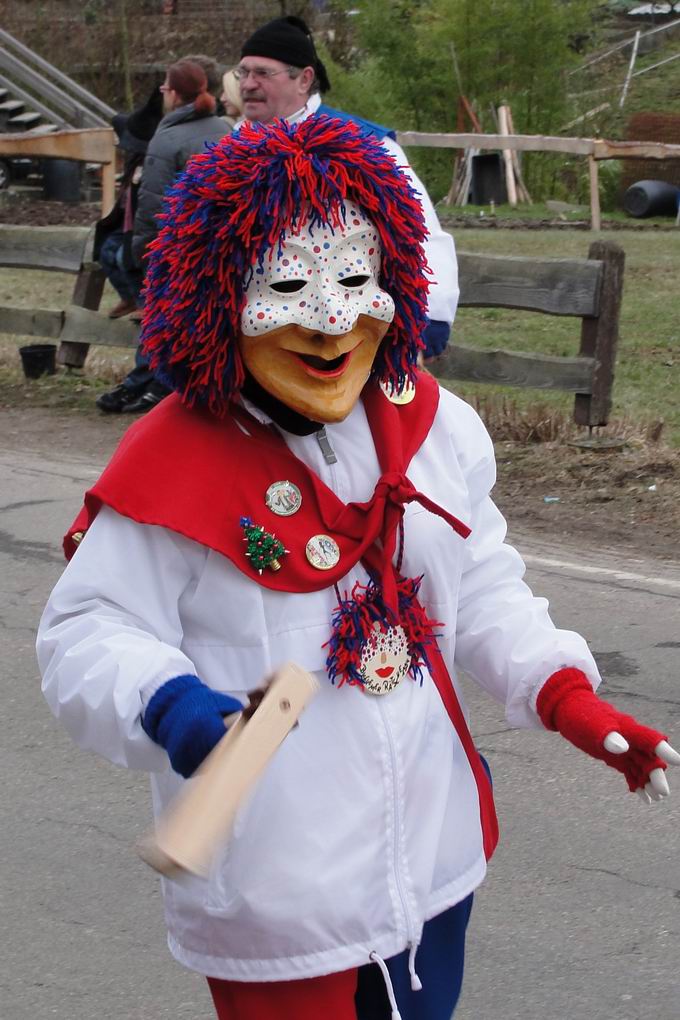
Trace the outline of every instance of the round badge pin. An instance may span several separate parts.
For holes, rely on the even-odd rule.
[[[305,550],[306,556],[310,564],[317,569],[322,570],[329,570],[336,566],[340,558],[340,549],[337,543],[332,537],[322,534],[318,534],[308,540]]]
[[[385,382],[380,383],[381,389],[389,401],[397,405],[406,405],[414,400],[416,392],[415,385],[407,381],[400,391],[394,390]]]
[[[299,510],[302,504],[302,496],[299,488],[293,483],[287,480],[281,480],[273,483],[268,487],[265,497],[266,506],[276,515],[286,517],[291,516]]]

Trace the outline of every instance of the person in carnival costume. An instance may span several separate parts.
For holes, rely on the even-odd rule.
[[[425,228],[419,198],[383,146],[352,124],[321,116],[297,124],[249,125],[192,159],[170,192],[149,263],[143,342],[154,371],[176,392],[128,431],[65,539],[69,565],[52,593],[39,628],[38,651],[46,699],[77,742],[121,765],[150,771],[156,813],[172,799],[224,733],[224,717],[243,706],[271,672],[288,659],[316,673],[321,688],[245,803],[207,881],[163,882],[169,945],[176,960],[206,976],[221,1020],[449,1020],[461,990],[465,932],[474,890],[481,882],[498,837],[490,780],[467,728],[455,674],[463,669],[504,706],[510,725],[553,729],[620,772],[647,802],[667,796],[666,763],[680,763],[665,737],[597,698],[598,670],[582,637],[559,629],[523,581],[524,565],[505,539],[505,522],[489,496],[495,478],[492,443],[474,410],[416,367],[426,320]]]
[[[232,71],[239,80],[245,119],[268,123],[282,116],[290,123],[325,114],[358,124],[362,130],[378,138],[409,178],[421,201],[427,229],[424,245],[431,276],[431,285],[428,296],[428,320],[423,335],[423,357],[427,359],[440,355],[447,345],[456,311],[459,293],[456,253],[452,236],[443,230],[427,191],[410,166],[405,151],[397,144],[395,130],[328,106],[321,97],[331,90],[331,84],[325,67],[317,53],[312,33],[304,20],[294,15],[271,20],[257,28],[242,44],[240,63]]]

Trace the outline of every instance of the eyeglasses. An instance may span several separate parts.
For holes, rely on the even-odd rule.
[[[282,73],[288,73],[293,69],[289,67],[277,70],[270,70],[262,67],[248,68],[242,66],[238,66],[232,69],[235,77],[237,81],[244,81],[251,75],[256,82],[261,82],[278,75]]]

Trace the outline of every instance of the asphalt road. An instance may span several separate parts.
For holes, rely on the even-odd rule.
[[[166,949],[157,879],[133,854],[134,841],[146,829],[149,813],[146,777],[120,770],[76,749],[51,716],[41,697],[33,647],[35,628],[48,593],[63,567],[59,539],[99,466],[87,458],[48,458],[3,448],[0,437],[0,617],[3,738],[0,742],[0,774],[2,778],[0,1020],[207,1020],[213,1015],[203,980],[174,964]],[[676,799],[648,809],[626,791],[622,778],[547,733],[509,731],[497,706],[471,688],[469,700],[477,742],[491,763],[503,840],[476,900],[470,931],[466,984],[456,1020],[677,1020],[680,1016],[680,861],[679,857],[680,769],[675,781]],[[606,691],[618,706],[665,731],[680,747],[680,568],[632,558],[623,550],[608,555],[537,544],[529,536],[515,536],[528,561],[530,583],[550,599],[555,620],[586,634],[607,678]]]

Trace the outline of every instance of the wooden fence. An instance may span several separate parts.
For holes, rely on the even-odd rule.
[[[527,258],[458,253],[460,288],[459,307],[499,307],[581,319],[580,343],[572,358],[510,351],[499,349],[486,351],[461,345],[453,341],[442,356],[428,366],[438,377],[529,388],[562,390],[575,394],[574,419],[576,423],[591,426],[606,425],[610,415],[618,339],[625,258],[622,249],[612,242],[596,241],[590,245],[587,259]]]
[[[580,344],[574,343],[574,357],[559,357],[501,350],[484,351],[463,346],[453,341],[442,356],[429,366],[437,377],[542,389],[555,389],[575,393],[574,420],[579,424],[591,426],[605,425],[609,417],[618,340],[624,266],[624,252],[612,242],[594,241],[585,259],[546,259],[480,255],[459,252],[460,307],[499,307],[581,319]],[[0,333],[47,337],[60,342],[59,361],[63,366],[82,367],[90,344],[135,348],[139,327],[129,319],[111,320],[98,310],[105,280],[102,270],[91,261],[92,232],[86,228],[0,226],[0,268],[53,270],[76,275],[71,304],[64,310],[0,307]]]
[[[676,145],[647,141],[612,141],[597,139],[523,135],[468,133],[430,133],[409,131],[397,133],[397,141],[404,147],[414,146],[457,149],[501,150],[506,151],[560,152],[576,156],[584,156],[588,159],[590,194],[591,230],[601,230],[601,216],[599,196],[598,164],[600,160],[641,158],[656,159],[680,159],[680,145]]]
[[[71,302],[64,310],[0,306],[0,332],[26,336],[40,336],[60,341],[59,364],[79,369],[84,364],[90,344],[136,348],[139,329],[131,320],[110,320],[99,309],[106,278],[100,266],[92,261],[93,229],[86,227],[29,227],[1,225],[0,230],[0,268],[53,271],[73,274],[75,279]]]

